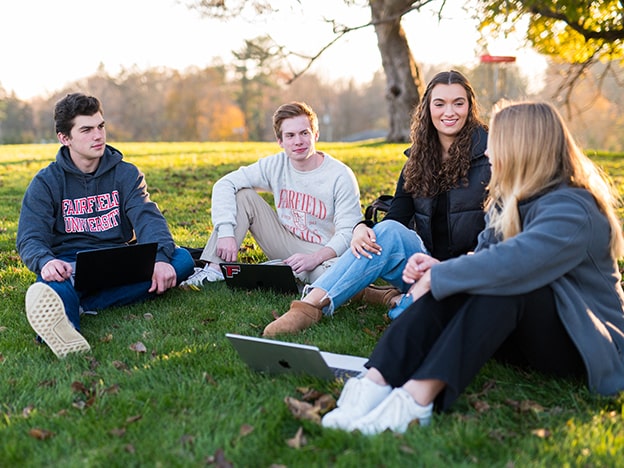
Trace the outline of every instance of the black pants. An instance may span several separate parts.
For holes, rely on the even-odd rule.
[[[584,366],[579,353],[560,320],[556,308],[552,291],[548,286],[526,294],[513,296],[484,296],[460,294],[438,301],[429,293],[422,297],[400,315],[388,328],[375,348],[366,366],[378,369],[391,386],[398,387],[411,379],[437,379],[446,383],[446,387],[436,400],[436,407],[441,410],[448,409],[488,360],[493,356],[513,365],[526,366],[539,371],[559,376],[584,376]]]

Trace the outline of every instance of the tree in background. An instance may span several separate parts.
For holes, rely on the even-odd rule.
[[[328,44],[320,45],[317,53],[310,56],[292,52],[283,45],[270,43],[270,47],[274,50],[273,54],[289,64],[289,58],[303,59],[304,65],[291,71],[289,80],[293,81],[306,71],[317,58],[334,43],[347,33],[366,27],[374,26],[386,79],[385,96],[388,108],[389,129],[386,140],[393,142],[409,142],[411,112],[419,103],[423,85],[419,68],[414,59],[405,35],[401,22],[404,15],[420,8],[435,0],[370,0],[366,2],[355,0],[343,0],[346,4],[356,7],[369,6],[371,13],[371,22],[362,25],[348,26],[340,23],[335,19],[327,19],[332,25],[335,36]],[[267,0],[234,0],[229,2],[210,0],[187,0],[187,4],[192,8],[196,9],[204,16],[212,18],[227,19],[246,15],[255,19],[259,16],[272,14],[280,7],[298,9],[298,15],[303,15],[306,9],[318,7],[314,0],[271,2]],[[329,10],[327,17],[331,18],[333,12]],[[269,46],[265,40],[264,47]]]
[[[277,51],[272,50],[272,42],[268,36],[263,36],[254,39],[245,41],[245,45],[241,50],[232,52],[235,58],[234,67],[234,75],[239,83],[239,88],[235,91],[236,101],[245,118],[246,133],[251,140],[259,141],[272,138],[273,132],[271,124],[271,115],[266,115],[267,105],[277,93],[278,85],[276,79],[282,70],[276,59]]]
[[[620,0],[477,0],[478,16],[481,21],[480,27],[484,35],[491,37],[493,40],[516,30],[521,25],[526,25],[525,35],[529,44],[538,52],[549,57],[559,64],[567,64],[565,73],[561,70],[559,85],[554,91],[557,96],[561,96],[566,106],[571,106],[574,87],[593,70],[601,69],[598,81],[603,80],[609,75],[616,76],[621,75],[621,66],[624,59],[624,3]],[[593,67],[600,62],[608,66]]]
[[[569,105],[574,85],[599,61],[612,64],[622,60],[624,31],[623,27],[624,7],[621,0],[472,0],[465,3],[465,10],[473,9],[475,18],[480,21],[484,39],[484,44],[516,29],[524,17],[528,18],[527,41],[539,52],[571,65],[557,90],[558,95],[563,95],[563,102]],[[423,82],[422,75],[407,42],[401,21],[404,16],[414,11],[419,12],[426,4],[439,5],[438,16],[442,16],[447,0],[343,0],[344,4],[353,7],[369,7],[371,12],[371,21],[365,24],[350,26],[340,23],[331,10],[326,12],[327,23],[332,25],[334,36],[328,43],[319,45],[317,53],[304,57],[287,49],[284,45],[272,45],[278,55],[287,62],[294,57],[304,59],[304,65],[292,73],[291,81],[305,73],[316,59],[333,44],[350,32],[372,26],[375,30],[386,80],[385,94],[389,111],[389,126],[388,141],[408,141],[411,110],[419,103]],[[186,0],[186,3],[206,17],[225,19],[247,15],[254,18],[264,15],[271,15],[281,8],[299,9],[301,13],[320,8],[314,0],[281,1],[255,0],[232,0],[227,2],[216,0]],[[622,70],[604,69],[605,74]]]

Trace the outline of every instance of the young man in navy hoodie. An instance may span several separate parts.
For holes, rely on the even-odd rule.
[[[56,103],[54,115],[57,137],[62,145],[52,163],[38,173],[30,183],[23,198],[16,241],[17,250],[26,266],[37,275],[37,281],[26,292],[26,311],[29,322],[40,338],[60,358],[72,352],[88,351],[91,347],[80,333],[80,316],[83,311],[98,311],[108,307],[130,304],[161,294],[178,284],[193,272],[193,260],[186,250],[176,247],[164,216],[150,199],[144,176],[134,165],[124,161],[121,152],[106,144],[106,131],[101,104],[97,98],[74,92]],[[141,243],[158,242],[158,249],[151,281],[126,285],[85,295],[73,287],[72,275],[77,252],[81,250],[120,246],[133,241]]]

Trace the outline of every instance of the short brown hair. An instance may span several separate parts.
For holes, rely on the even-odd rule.
[[[67,95],[56,103],[54,111],[55,131],[69,137],[74,124],[75,118],[80,115],[91,116],[99,112],[104,113],[100,102],[96,97],[87,95],[80,93],[72,93]]]
[[[278,140],[282,140],[282,124],[284,120],[302,115],[306,116],[309,120],[313,133],[317,133],[319,128],[318,123],[318,118],[316,114],[309,105],[303,102],[298,102],[294,101],[289,103],[281,105],[275,112],[273,116],[273,127],[275,135]]]

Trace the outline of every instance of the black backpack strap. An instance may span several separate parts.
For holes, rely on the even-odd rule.
[[[387,213],[390,207],[393,196],[389,195],[381,195],[372,202],[370,206],[369,204],[365,209],[364,217],[367,225],[371,226],[370,225],[378,222],[378,216],[379,212]]]

